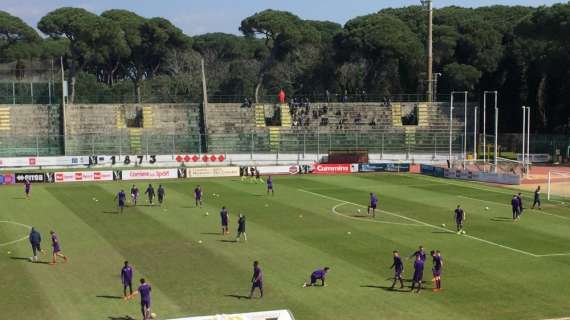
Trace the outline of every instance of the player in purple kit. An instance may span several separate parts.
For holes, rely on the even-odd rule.
[[[153,200],[155,196],[155,191],[153,186],[151,185],[153,184],[149,184],[145,192],[145,193],[148,197],[148,202],[149,200],[150,205],[153,205]]]
[[[310,284],[305,283],[304,282],[303,287],[309,287],[316,286],[316,284],[317,280],[321,280],[321,286],[324,287],[326,286],[325,281],[326,276],[330,269],[329,267],[324,267],[326,268],[316,270],[311,274],[310,279]]]
[[[151,288],[150,284],[146,282],[144,278],[141,278],[140,281],[141,284],[138,289],[138,293],[140,294],[141,300],[141,311],[143,316],[143,320],[151,319]]]
[[[538,186],[536,190],[534,192],[534,199],[533,204],[531,208],[532,209],[534,210],[535,206],[539,205],[538,206],[538,209],[541,210],[541,202],[540,198],[541,192],[541,186]]]
[[[139,189],[133,184],[130,191],[131,193],[131,203],[136,206],[139,194]]]
[[[465,234],[465,231],[463,230],[464,226],[464,223],[466,219],[466,215],[464,210],[462,209],[460,205],[458,205],[454,212],[454,215],[457,228],[457,234]]]
[[[416,293],[419,293],[421,289],[422,285],[423,275],[424,266],[424,262],[419,254],[418,256],[417,254],[414,264],[414,273],[412,281],[411,293],[414,289],[416,284],[418,285]]]
[[[372,208],[372,215],[375,219],[375,212],[378,202],[378,198],[374,193],[370,193],[370,204],[368,207],[368,215],[370,215],[370,211]]]
[[[441,290],[441,274],[443,266],[443,259],[439,250],[433,251],[432,249],[431,254],[431,255],[433,259],[433,266],[432,270],[433,274],[433,280],[435,283],[435,287],[432,291],[437,292]]]
[[[195,201],[196,207],[202,207],[202,197],[203,193],[202,189],[200,185],[198,185],[194,190]]]
[[[27,179],[25,181],[25,189],[26,199],[30,199],[31,186],[31,182]]]
[[[221,211],[220,214],[222,230],[222,235],[226,235],[229,234],[229,230],[228,226],[229,222],[229,213],[225,206],[223,206]]]
[[[126,195],[124,191],[125,190],[122,190],[115,196],[114,201],[117,201],[118,199],[118,208],[119,206],[120,213],[123,213],[126,201]]]
[[[274,190],[273,181],[271,176],[269,176],[267,180],[267,194],[269,194],[271,192],[272,195],[274,195]]]
[[[123,285],[124,291],[123,289],[124,295],[124,300],[130,299],[133,295],[132,284],[133,270],[131,266],[129,266],[128,261],[125,261],[124,264],[123,268],[121,270],[121,280]],[[130,293],[128,296],[127,293],[127,288],[129,288]]]
[[[404,270],[404,266],[401,258],[398,251],[393,251],[393,263],[390,268],[391,270],[393,267],[395,272],[394,281],[390,289],[393,290],[397,282],[399,281],[401,285],[400,289],[404,288],[403,277],[402,279],[402,274]]]
[[[421,260],[425,262],[426,258],[426,254],[424,249],[423,246],[420,245],[418,250],[413,253],[413,254],[408,257],[408,259],[413,257],[414,259],[418,256],[420,256]]]
[[[519,217],[523,214],[524,209],[523,204],[524,204],[522,196],[523,195],[519,192],[517,195],[519,207],[518,211]]]
[[[49,265],[55,265],[56,263],[56,257],[60,257],[64,259],[64,263],[68,261],[68,258],[62,253],[58,237],[54,231],[50,231],[50,232],[52,243],[53,250],[52,261]]]
[[[251,282],[252,282],[252,287],[250,292],[249,299],[252,299],[254,292],[255,288],[259,288],[260,294],[260,298],[263,298],[263,274],[258,261],[254,261],[253,266],[253,274]]]
[[[519,208],[520,210],[519,202],[519,198],[515,195],[513,195],[513,197],[511,201],[512,211],[512,216],[513,222],[517,222],[515,221],[518,220],[519,216]]]

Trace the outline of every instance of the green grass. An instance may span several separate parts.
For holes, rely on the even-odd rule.
[[[119,273],[123,260],[129,260],[135,269],[135,278],[146,277],[153,286],[153,310],[162,319],[198,315],[282,309],[290,309],[298,319],[539,319],[570,316],[567,306],[570,295],[570,287],[565,284],[570,276],[570,255],[549,256],[556,253],[570,253],[570,209],[547,201],[543,212],[527,210],[521,221],[515,224],[509,221],[511,190],[416,175],[369,174],[345,176],[305,176],[275,177],[276,196],[266,196],[264,185],[244,183],[236,179],[181,180],[164,182],[167,193],[166,208],[141,206],[127,209],[123,215],[116,214],[112,197],[121,188],[128,189],[129,183],[33,185],[31,200],[24,200],[22,186],[4,186],[0,188],[0,220],[36,226],[44,237],[43,246],[49,250],[48,233],[51,228],[59,233],[63,251],[70,257],[70,263],[53,266],[29,263],[24,259],[31,254],[27,241],[0,247],[0,290],[3,294],[0,303],[3,319],[104,319],[127,316],[139,318],[139,302],[108,298],[122,295]],[[442,293],[426,290],[419,294],[388,291],[392,250],[397,249],[404,255],[410,255],[420,245],[442,251],[445,261]],[[232,234],[238,212],[247,214],[248,243],[232,243],[233,236],[219,236],[219,210],[223,204],[230,209]],[[266,298],[249,300],[232,297],[248,294],[253,260],[259,260],[265,275]],[[364,212],[370,190],[380,194],[380,208],[391,213],[379,213],[375,221],[353,218],[359,208]],[[443,223],[453,229],[452,211],[459,202],[467,211],[467,236],[458,236],[440,227]],[[332,267],[326,288],[300,288],[312,270],[326,266]],[[27,229],[13,224],[0,223],[0,244],[26,236]],[[201,184],[206,191],[205,208],[194,208],[191,193],[195,184]],[[406,261],[405,277],[411,276],[411,261]],[[425,280],[430,280],[431,261],[427,262]]]

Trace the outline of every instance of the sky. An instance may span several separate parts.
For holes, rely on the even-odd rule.
[[[354,17],[376,12],[381,9],[391,7],[399,7],[419,4],[420,0],[277,0],[91,0],[0,0],[0,9],[21,18],[30,25],[35,27],[42,16],[55,9],[66,6],[81,7],[98,14],[109,9],[126,9],[145,17],[153,17],[160,16],[168,19],[190,36],[212,32],[239,33],[238,28],[242,19],[255,13],[267,9],[284,10],[292,12],[304,19],[333,21],[342,24]],[[517,5],[533,6],[550,5],[562,1],[516,0],[434,0],[434,8],[453,5],[462,6]]]

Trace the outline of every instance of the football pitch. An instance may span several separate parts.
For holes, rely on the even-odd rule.
[[[267,196],[265,185],[241,181],[237,178],[177,180],[161,182],[167,191],[163,207],[148,206],[141,195],[140,206],[127,208],[119,215],[113,199],[121,188],[128,192],[132,183],[125,182],[73,184],[33,185],[30,201],[25,199],[22,185],[0,187],[0,283],[2,319],[141,319],[139,300],[123,301],[119,274],[124,260],[128,260],[135,270],[134,279],[146,278],[153,287],[153,311],[162,319],[199,315],[290,309],[297,319],[542,319],[568,317],[570,293],[570,208],[565,204],[543,200],[543,211],[530,210],[531,193],[524,193],[526,211],[518,223],[511,222],[510,200],[514,191],[485,185],[409,174],[364,174],[337,176],[298,176],[274,177],[275,196]],[[422,244],[427,251],[440,249],[444,260],[441,292],[431,292],[431,257],[427,260],[424,276],[427,288],[419,294],[409,292],[413,260],[405,260],[406,290],[389,291],[392,281],[392,250],[399,250],[405,258],[415,251]],[[29,263],[31,250],[27,240],[28,226],[35,226],[42,234],[42,247],[50,253],[49,229],[58,233],[63,251],[71,260],[66,264]],[[258,260],[264,273],[265,297],[248,300],[253,260]],[[331,267],[326,287],[301,288],[312,271],[326,266]],[[466,235],[454,234],[453,211],[458,203],[467,211]],[[246,215],[248,242],[234,242],[239,212]],[[379,211],[375,219],[364,217],[370,191],[379,195]],[[222,206],[229,208],[231,235],[221,236],[219,211]],[[206,194],[203,208],[195,208],[192,191],[199,183]],[[139,189],[144,190],[148,182],[137,182]],[[49,255],[39,257],[46,263]]]

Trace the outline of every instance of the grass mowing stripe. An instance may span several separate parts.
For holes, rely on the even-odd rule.
[[[499,247],[526,255],[534,257],[539,257],[538,255],[518,249],[499,244],[491,241],[469,235],[462,235],[465,237],[482,242]],[[379,211],[395,216],[427,226],[449,233],[454,233],[448,229],[430,224],[424,222],[413,218],[411,218],[394,213],[382,210]],[[344,202],[352,204],[356,206],[365,207],[365,206],[347,201],[339,199],[316,193],[302,189],[299,189],[299,191],[315,195],[324,198],[335,201]]]
[[[511,205],[502,203],[495,201],[485,200],[466,196],[458,195],[458,197],[463,198],[469,199],[481,202],[497,204],[506,207],[511,207]],[[570,217],[561,216],[559,215],[550,213],[543,210],[536,210],[528,208],[524,210],[532,210],[541,214],[542,214],[562,219],[566,220],[570,220]]]
[[[402,223],[387,221],[378,220],[364,219],[359,217],[349,216],[338,212],[337,209],[338,207],[351,203],[343,202],[332,207],[332,212],[336,215],[346,218],[358,221],[364,222],[375,223],[386,224],[413,227],[426,227],[425,225],[414,223]],[[379,210],[379,211],[384,212],[386,211]]]

